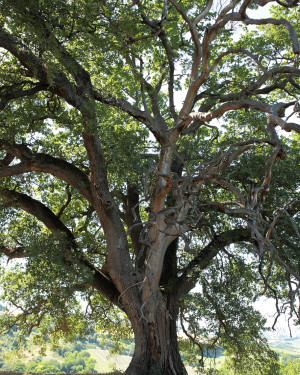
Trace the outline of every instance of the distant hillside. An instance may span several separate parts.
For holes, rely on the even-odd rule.
[[[63,343],[53,351],[47,349],[45,355],[41,356],[38,349],[40,348],[28,341],[28,347],[23,349],[20,357],[16,360],[14,353],[17,344],[15,331],[0,337],[0,375],[17,375],[23,373],[19,371],[25,371],[27,365],[33,361],[54,361],[62,362],[62,358],[71,353],[85,351],[94,359],[96,363],[94,369],[98,374],[122,374],[129,364],[134,350],[134,345],[133,341],[122,341],[122,354],[112,355],[113,349],[111,341],[107,338],[101,336],[95,332],[90,334],[85,340],[79,340],[71,344]],[[275,351],[280,355],[282,361],[285,365],[297,358],[300,358],[300,335],[291,338],[279,331],[274,332],[270,332],[267,337],[271,347]],[[205,366],[210,366],[219,368],[224,363],[225,357],[220,349],[215,362],[211,359],[206,359]],[[196,371],[188,366],[188,375],[196,375]]]

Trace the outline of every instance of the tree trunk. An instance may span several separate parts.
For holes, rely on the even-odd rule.
[[[127,375],[187,375],[186,371],[180,356],[177,339],[176,321],[177,319],[177,308],[171,301],[175,300],[169,296],[165,297],[159,292],[157,297],[153,298],[146,303],[142,312],[142,318],[130,317],[134,331],[135,339],[135,351],[131,362],[125,373]]]

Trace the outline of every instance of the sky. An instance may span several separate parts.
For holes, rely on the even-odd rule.
[[[290,329],[289,326],[289,321],[288,323],[289,315],[287,314],[282,314],[278,319],[274,332],[273,329],[268,336],[273,336],[288,337],[292,336],[293,337],[300,336],[300,327],[292,324],[294,319],[290,319]],[[275,300],[269,299],[262,297],[261,299],[254,303],[254,307],[267,319],[266,327],[271,328],[274,322],[275,314],[276,316],[276,311]]]

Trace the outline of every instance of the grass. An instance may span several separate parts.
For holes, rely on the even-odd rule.
[[[120,371],[125,371],[125,370],[128,366],[131,360],[131,356],[121,355],[111,355],[109,350],[100,349],[94,348],[96,349],[88,349],[88,351],[92,357],[96,360],[96,365],[95,369],[100,372],[106,374],[108,374],[115,370]]]
[[[118,374],[122,374],[126,369],[131,361],[131,357],[127,355],[111,355],[109,350],[97,349],[88,349],[88,351],[92,357],[96,360],[97,363],[95,369],[101,373],[107,375]],[[191,367],[187,366],[187,370],[189,375],[196,375],[196,373]],[[111,372],[116,370],[120,372]]]

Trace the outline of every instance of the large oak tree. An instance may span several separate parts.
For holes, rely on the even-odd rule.
[[[12,315],[2,315],[2,325],[20,325],[25,333],[40,325],[40,335],[67,335],[98,319],[104,331],[127,315],[135,337],[135,351],[126,375],[167,374],[186,374],[177,343],[177,324],[197,344],[200,352],[209,344],[231,345],[240,353],[246,345],[260,346],[261,319],[251,306],[252,299],[261,295],[275,298],[278,314],[287,309],[296,316],[300,281],[299,244],[299,141],[300,125],[296,122],[300,112],[299,91],[299,9],[297,0],[169,1],[119,0],[0,0],[0,26],[1,68],[0,73],[1,227],[0,248],[5,260],[1,273],[4,298],[18,310]],[[269,13],[264,11],[271,4],[276,5]],[[198,293],[190,292],[198,284]]]

